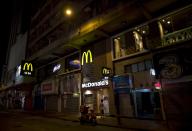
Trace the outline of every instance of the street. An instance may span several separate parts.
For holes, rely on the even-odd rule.
[[[1,125],[0,127],[0,131],[65,131],[89,131],[112,131],[135,131],[126,129],[118,128],[103,126],[98,126],[100,125],[95,126],[85,125],[80,125],[79,122],[75,122],[62,120],[51,118],[36,116],[24,113],[16,113],[4,112],[0,112],[0,121]]]

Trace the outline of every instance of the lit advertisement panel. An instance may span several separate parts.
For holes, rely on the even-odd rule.
[[[34,76],[35,71],[34,70],[34,64],[32,62],[28,61],[22,61],[21,66],[21,75],[26,76]]]
[[[65,59],[65,65],[66,71],[71,71],[76,69],[80,69],[81,66],[79,58],[79,54],[75,54],[75,55],[70,56]]]

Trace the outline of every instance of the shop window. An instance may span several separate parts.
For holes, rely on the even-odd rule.
[[[163,34],[165,35],[172,32],[184,29],[184,28],[188,28],[188,27],[192,26],[191,19],[192,21],[192,12],[191,14],[192,9],[190,8],[188,8],[175,14],[170,15],[165,17],[161,19],[160,19],[159,23],[160,22],[163,29]]]
[[[131,73],[132,72],[132,68],[131,65],[126,65],[124,68],[124,72],[127,73]]]
[[[123,36],[120,36],[114,39],[114,49],[115,53],[114,51],[115,55],[114,53],[116,59],[117,58],[124,56],[122,55],[124,55],[123,51],[124,53],[124,49],[122,48],[123,42]]]
[[[142,51],[144,49],[143,46],[142,36],[136,31],[133,31],[134,36],[135,40],[136,50],[138,51]]]
[[[192,32],[192,13],[191,14],[192,9],[190,8],[186,8],[186,9],[181,11],[174,14],[172,14],[163,18],[159,20],[159,27],[161,31],[162,45],[163,46],[165,46],[181,42],[188,40],[191,40],[192,38],[191,32]]]
[[[80,79],[80,74],[72,74],[70,75],[64,76],[61,80],[61,92],[64,93],[62,92],[67,93],[79,93],[80,89],[80,84],[79,86],[80,81],[79,77]]]
[[[147,30],[149,30],[148,26],[145,25],[145,26],[133,29],[133,30],[127,32],[120,35],[113,39],[114,56],[114,58],[118,58],[126,56],[132,54],[136,52],[143,51],[145,49],[146,37],[149,31]]]
[[[128,32],[125,33],[125,37],[126,47],[125,45],[126,51],[126,55],[132,54],[136,52],[137,49],[136,44],[136,40],[132,31]]]
[[[138,65],[138,71],[144,71],[145,70],[145,66],[144,62],[140,62]]]
[[[132,70],[133,74],[134,72],[138,72],[138,64],[132,64]]]
[[[162,30],[164,35],[169,33],[173,32],[172,19],[171,17],[165,17],[167,18],[162,18],[164,19],[160,20],[161,25],[163,30]]]
[[[133,53],[136,52],[136,48],[134,36],[132,31],[130,32],[128,32],[119,36],[114,39],[114,56],[115,58],[119,58]]]
[[[146,70],[150,70],[152,67],[152,61],[150,60],[146,60],[145,62]]]
[[[138,63],[127,65],[124,66],[124,72],[126,73],[130,73],[141,72],[147,70],[149,70],[153,68],[152,63],[152,61],[150,60],[146,60]]]

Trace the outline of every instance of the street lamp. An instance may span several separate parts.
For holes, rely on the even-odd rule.
[[[68,9],[65,10],[65,14],[68,16],[71,16],[72,14],[72,10],[68,8]]]

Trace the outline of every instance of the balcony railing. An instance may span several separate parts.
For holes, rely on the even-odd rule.
[[[165,46],[174,44],[182,42],[189,40],[191,40],[192,38],[192,26],[181,30],[180,30],[170,33],[164,36],[162,40],[162,46]]]

